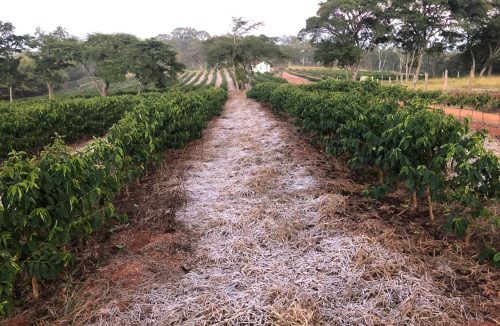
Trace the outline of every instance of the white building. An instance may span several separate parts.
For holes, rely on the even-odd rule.
[[[267,73],[271,72],[271,65],[267,62],[263,61],[256,65],[252,67],[254,72],[263,73]]]

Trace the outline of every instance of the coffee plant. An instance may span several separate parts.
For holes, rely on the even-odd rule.
[[[0,313],[8,313],[13,307],[13,286],[31,283],[35,299],[40,295],[40,286],[43,281],[57,278],[75,259],[71,246],[74,242],[82,241],[117,215],[111,200],[126,184],[142,175],[148,167],[158,161],[163,148],[184,146],[189,140],[199,137],[208,120],[220,112],[228,94],[223,89],[201,88],[192,92],[173,91],[162,94],[147,94],[114,125],[110,128],[105,138],[95,141],[81,152],[74,154],[66,147],[61,139],[44,148],[39,156],[30,156],[23,152],[12,152],[0,167]]]

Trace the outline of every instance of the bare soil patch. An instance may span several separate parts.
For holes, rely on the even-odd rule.
[[[213,77],[213,70],[209,70],[208,73],[208,78],[206,82],[206,85],[210,85],[212,81]]]
[[[215,86],[218,88],[222,85],[223,80],[222,77],[221,70],[218,70],[217,73],[217,77]]]
[[[290,83],[296,85],[309,84],[312,82],[304,78],[294,75],[291,74],[287,72],[283,72],[282,76],[281,77],[285,79]]]

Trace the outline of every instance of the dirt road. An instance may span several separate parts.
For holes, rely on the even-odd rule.
[[[216,78],[217,76],[215,87],[219,88],[222,84],[223,80],[222,77],[221,70],[217,70],[217,74]]]
[[[282,77],[282,78],[286,79],[289,83],[297,85],[305,84],[309,84],[312,82],[304,78],[294,75],[291,74],[287,72],[283,72]]]
[[[208,85],[210,85],[212,81],[213,77],[214,70],[213,69],[208,71],[208,76],[207,80],[205,84]]]
[[[469,118],[471,122],[472,127],[477,130],[482,129],[487,129],[490,135],[494,137],[500,137],[500,113],[485,113],[478,111],[447,107],[439,106],[435,106],[443,109],[446,113],[455,117],[459,119]]]

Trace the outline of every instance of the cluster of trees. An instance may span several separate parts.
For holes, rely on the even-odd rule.
[[[252,67],[258,62],[262,60],[267,60],[273,62],[281,62],[287,57],[278,45],[275,38],[271,38],[264,35],[256,36],[247,34],[263,25],[261,22],[253,23],[246,19],[241,17],[233,17],[233,22],[230,34],[211,38],[204,42],[207,64],[214,67],[223,66],[233,66],[238,88],[246,88],[251,85],[253,74]]]
[[[171,46],[177,53],[177,60],[186,66],[186,67],[194,69],[204,66],[205,62],[205,52],[203,42],[211,38],[210,34],[205,31],[199,31],[190,27],[177,27],[169,34],[159,34],[156,38],[163,41]]]
[[[276,44],[280,47],[282,52],[286,57],[288,65],[298,65],[309,66],[316,65],[317,61],[314,56],[315,52],[315,48],[312,46],[308,40],[304,40],[296,36],[280,36],[275,39]]]
[[[309,38],[316,49],[315,58],[327,65],[337,64],[352,70],[353,80],[357,77],[361,62],[370,51],[374,49],[381,51],[388,47],[397,48],[401,54],[399,68],[408,76],[413,71],[413,83],[417,82],[422,69],[425,55],[437,55],[450,50],[461,52],[470,65],[470,76],[474,77],[478,70],[481,76],[487,73],[491,74],[494,66],[500,60],[500,0],[418,0],[414,1],[400,0],[329,0],[320,4],[317,14],[306,21],[306,27],[301,31],[300,37]]]
[[[168,44],[156,38],[141,40],[131,34],[107,34],[97,33],[89,35],[85,41],[69,35],[63,28],[59,27],[54,32],[46,33],[38,29],[34,36],[26,35],[16,35],[14,26],[10,23],[0,21],[0,84],[9,90],[9,97],[12,102],[15,90],[40,87],[40,82],[45,83],[50,100],[54,94],[54,87],[63,81],[70,67],[81,66],[93,81],[102,96],[108,96],[110,84],[125,80],[127,74],[134,74],[140,84],[139,90],[146,85],[153,84],[160,89],[164,89],[177,80],[177,73],[183,70],[184,66],[177,61],[176,54]]]

